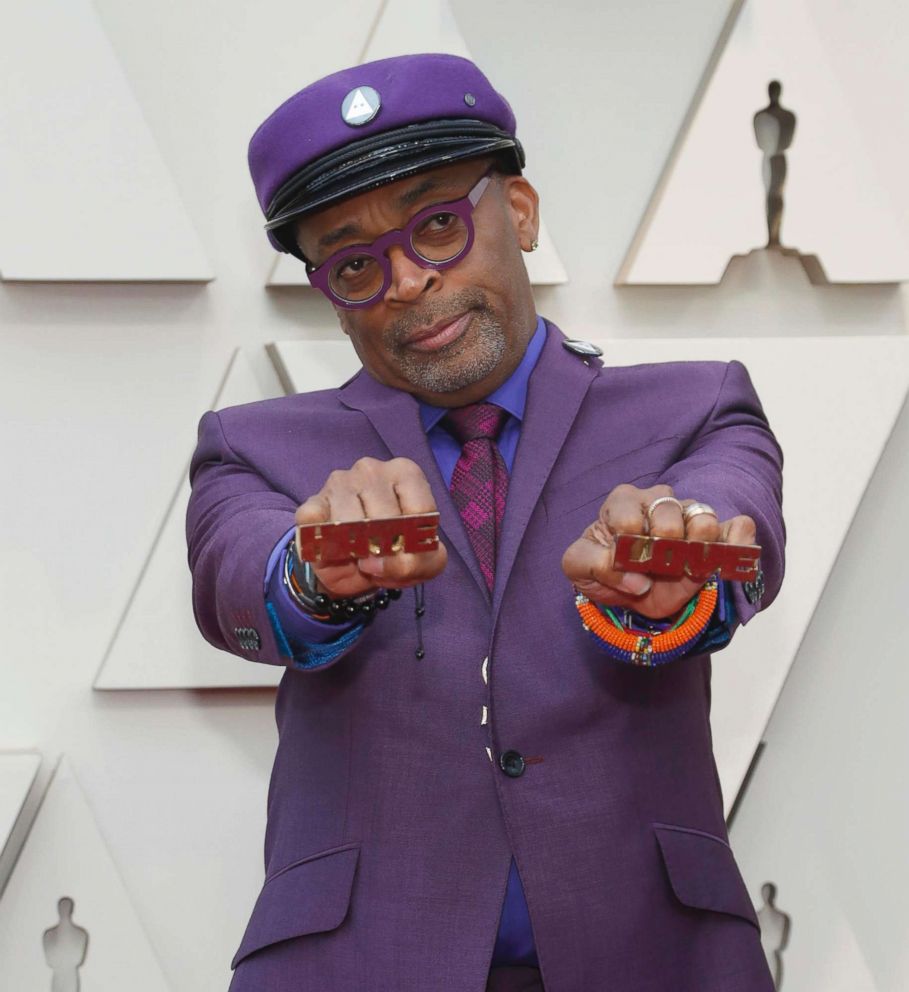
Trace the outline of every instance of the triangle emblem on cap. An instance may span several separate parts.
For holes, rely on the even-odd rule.
[[[380,110],[381,102],[378,92],[371,87],[363,86],[350,91],[345,97],[342,103],[341,110],[343,120],[349,125],[355,127],[361,126],[372,120]]]

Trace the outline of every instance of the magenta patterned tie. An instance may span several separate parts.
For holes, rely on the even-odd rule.
[[[451,477],[450,491],[463,521],[489,590],[493,587],[497,546],[504,514],[508,482],[507,468],[495,441],[508,415],[507,411],[489,403],[478,403],[449,411],[443,420],[463,447]]]

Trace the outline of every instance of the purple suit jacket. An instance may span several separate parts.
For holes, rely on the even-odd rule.
[[[745,512],[756,520],[766,587],[761,607],[773,601],[782,580],[781,455],[743,365],[707,362],[605,368],[563,350],[561,331],[549,324],[547,343],[529,384],[525,419],[512,473],[494,591],[489,595],[420,423],[415,399],[360,373],[340,389],[296,395],[205,414],[190,472],[193,486],[187,522],[196,621],[210,643],[254,661],[287,666],[276,699],[279,744],[269,789],[265,882],[236,956],[232,992],[351,992],[483,992],[512,853],[521,871],[546,992],[772,992],[754,910],[728,844],[710,734],[710,657],[700,654],[649,671],[615,663],[599,651],[580,625],[559,560],[615,485],[669,483],[677,494],[709,500],[722,519]],[[450,557],[444,573],[426,586],[425,659],[417,661],[412,601],[408,595],[381,616],[344,656],[319,670],[299,670],[280,652],[265,609],[261,579],[270,550],[292,523],[295,506],[320,488],[330,471],[365,457],[406,456],[419,464],[433,488]],[[522,752],[527,770],[515,779],[501,772],[496,758],[508,749]],[[757,608],[736,590],[738,617],[748,623]]]

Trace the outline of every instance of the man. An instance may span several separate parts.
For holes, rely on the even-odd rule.
[[[191,470],[193,489],[187,525],[197,621],[208,641],[251,660],[287,666],[275,707],[281,737],[270,786],[265,882],[235,960],[232,990],[546,990],[550,992],[768,992],[772,987],[752,906],[728,846],[709,728],[709,654],[775,596],[782,578],[781,455],[741,364],[685,363],[610,369],[537,315],[521,253],[535,247],[538,217],[510,107],[470,61],[427,54],[380,61],[321,79],[285,102],[253,135],[249,162],[272,244],[304,260],[312,282],[328,296],[365,369],[340,388],[205,414]],[[750,585],[643,576],[614,568],[615,537],[623,532],[762,546],[762,575]],[[290,544],[295,524],[397,516],[439,509],[441,544],[422,553],[384,551],[341,565],[306,565]],[[580,619],[590,602],[611,610],[615,623]]]

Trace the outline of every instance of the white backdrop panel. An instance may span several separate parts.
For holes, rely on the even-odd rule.
[[[105,656],[94,684],[96,689],[211,688],[267,686],[278,685],[284,667],[254,663],[217,649],[204,640],[195,623],[192,610],[192,584],[187,562],[185,519],[190,493],[188,474],[184,473],[144,567]],[[243,351],[236,349],[211,409],[216,409],[266,398]],[[276,381],[273,396],[281,393]]]
[[[40,766],[40,755],[32,752],[0,752],[0,854],[4,853]]]
[[[6,280],[210,280],[213,276],[200,242],[90,0],[33,0],[24,4],[5,4],[0,42],[0,63],[7,86],[0,108],[0,126],[5,152],[0,158],[0,272]]]
[[[294,341],[271,343],[267,348],[286,393],[306,392],[339,386],[360,369],[360,363],[349,341],[345,338],[338,341]]]
[[[820,41],[812,17],[801,0],[746,0],[688,127],[679,138],[618,275],[617,284],[651,284],[718,283],[731,256],[767,243],[761,161],[752,126],[752,115],[768,103],[767,86],[774,78],[782,83],[781,105],[797,114],[794,142],[789,150],[782,232],[783,243],[818,257],[830,282],[854,283],[900,281],[909,278],[909,247],[880,175],[867,154],[866,143]]]
[[[58,923],[58,900],[66,895],[74,900],[73,922],[89,930],[88,951],[79,973],[84,989],[106,992],[128,988],[132,992],[165,992],[169,987],[142,928],[84,796],[65,757],[58,766],[0,905],[0,959],[3,963],[3,988],[11,990],[37,990],[51,988],[51,971],[44,957],[41,934]]]
[[[906,713],[909,679],[904,633],[906,537],[898,523],[902,519],[909,480],[909,402],[904,407],[859,508],[766,731],[766,745],[730,831],[741,869],[758,906],[763,882],[777,885],[777,905],[792,917],[791,937],[784,958],[784,992],[901,992],[909,987],[909,957],[905,938],[909,907],[909,860],[905,855],[905,839],[909,831],[909,791],[905,788],[909,735]],[[870,590],[874,606],[855,609]],[[890,560],[898,564],[893,573],[886,571]]]
[[[376,22],[363,50],[360,61],[365,63],[398,55],[426,52],[438,52],[461,56],[468,59],[472,58],[447,0],[381,0]]]

